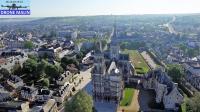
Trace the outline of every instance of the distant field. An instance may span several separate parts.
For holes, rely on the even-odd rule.
[[[124,96],[120,103],[120,106],[129,106],[131,103],[134,92],[134,89],[132,88],[125,88],[124,91]]]
[[[124,53],[128,53],[133,64],[134,64],[136,71],[137,74],[143,74],[147,73],[150,69],[149,67],[143,58],[137,50],[125,50]]]

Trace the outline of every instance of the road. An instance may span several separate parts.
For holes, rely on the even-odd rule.
[[[171,24],[176,20],[176,17],[174,16],[171,21],[170,21],[166,24],[163,25],[168,28],[169,32],[172,34],[176,34],[177,36],[178,32],[176,32],[174,28]]]
[[[92,68],[89,69],[85,71],[81,71],[80,74],[76,75],[79,77],[75,79],[77,79],[78,80],[83,77],[83,79],[80,84],[76,87],[76,91],[73,95],[72,97],[68,98],[68,100],[72,100],[70,99],[79,91],[85,88],[91,81],[91,72]],[[64,106],[61,106],[59,112],[64,112]]]

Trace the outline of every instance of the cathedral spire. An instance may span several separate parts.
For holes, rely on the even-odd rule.
[[[97,37],[96,46],[95,44],[96,48],[96,52],[98,52],[102,53],[103,52],[102,43],[102,34],[101,36],[98,32]]]
[[[117,36],[117,31],[116,26],[117,28],[116,23],[116,16],[114,20],[114,26],[113,24],[114,28],[113,31],[114,29],[113,34],[114,32],[113,37],[114,38],[118,37]]]

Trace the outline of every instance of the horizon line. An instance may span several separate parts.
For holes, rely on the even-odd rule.
[[[19,17],[21,16],[14,17],[10,16],[11,17],[0,17],[0,19],[22,19],[37,18],[60,18],[64,17],[62,18],[67,17],[88,17],[103,16],[136,16],[151,15],[196,15],[200,14],[200,12],[196,12],[192,13],[151,13],[137,14],[107,14],[103,15],[105,14],[101,14],[93,15],[94,14],[88,15],[76,15],[62,16],[42,16],[38,17],[40,16],[35,16],[29,17],[27,17],[31,15],[24,16]]]

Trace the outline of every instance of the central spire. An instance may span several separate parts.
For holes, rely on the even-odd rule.
[[[114,32],[113,38],[116,38],[117,36],[117,31],[116,27],[117,29],[116,22],[116,18],[115,16],[114,23],[114,30],[113,28]]]

